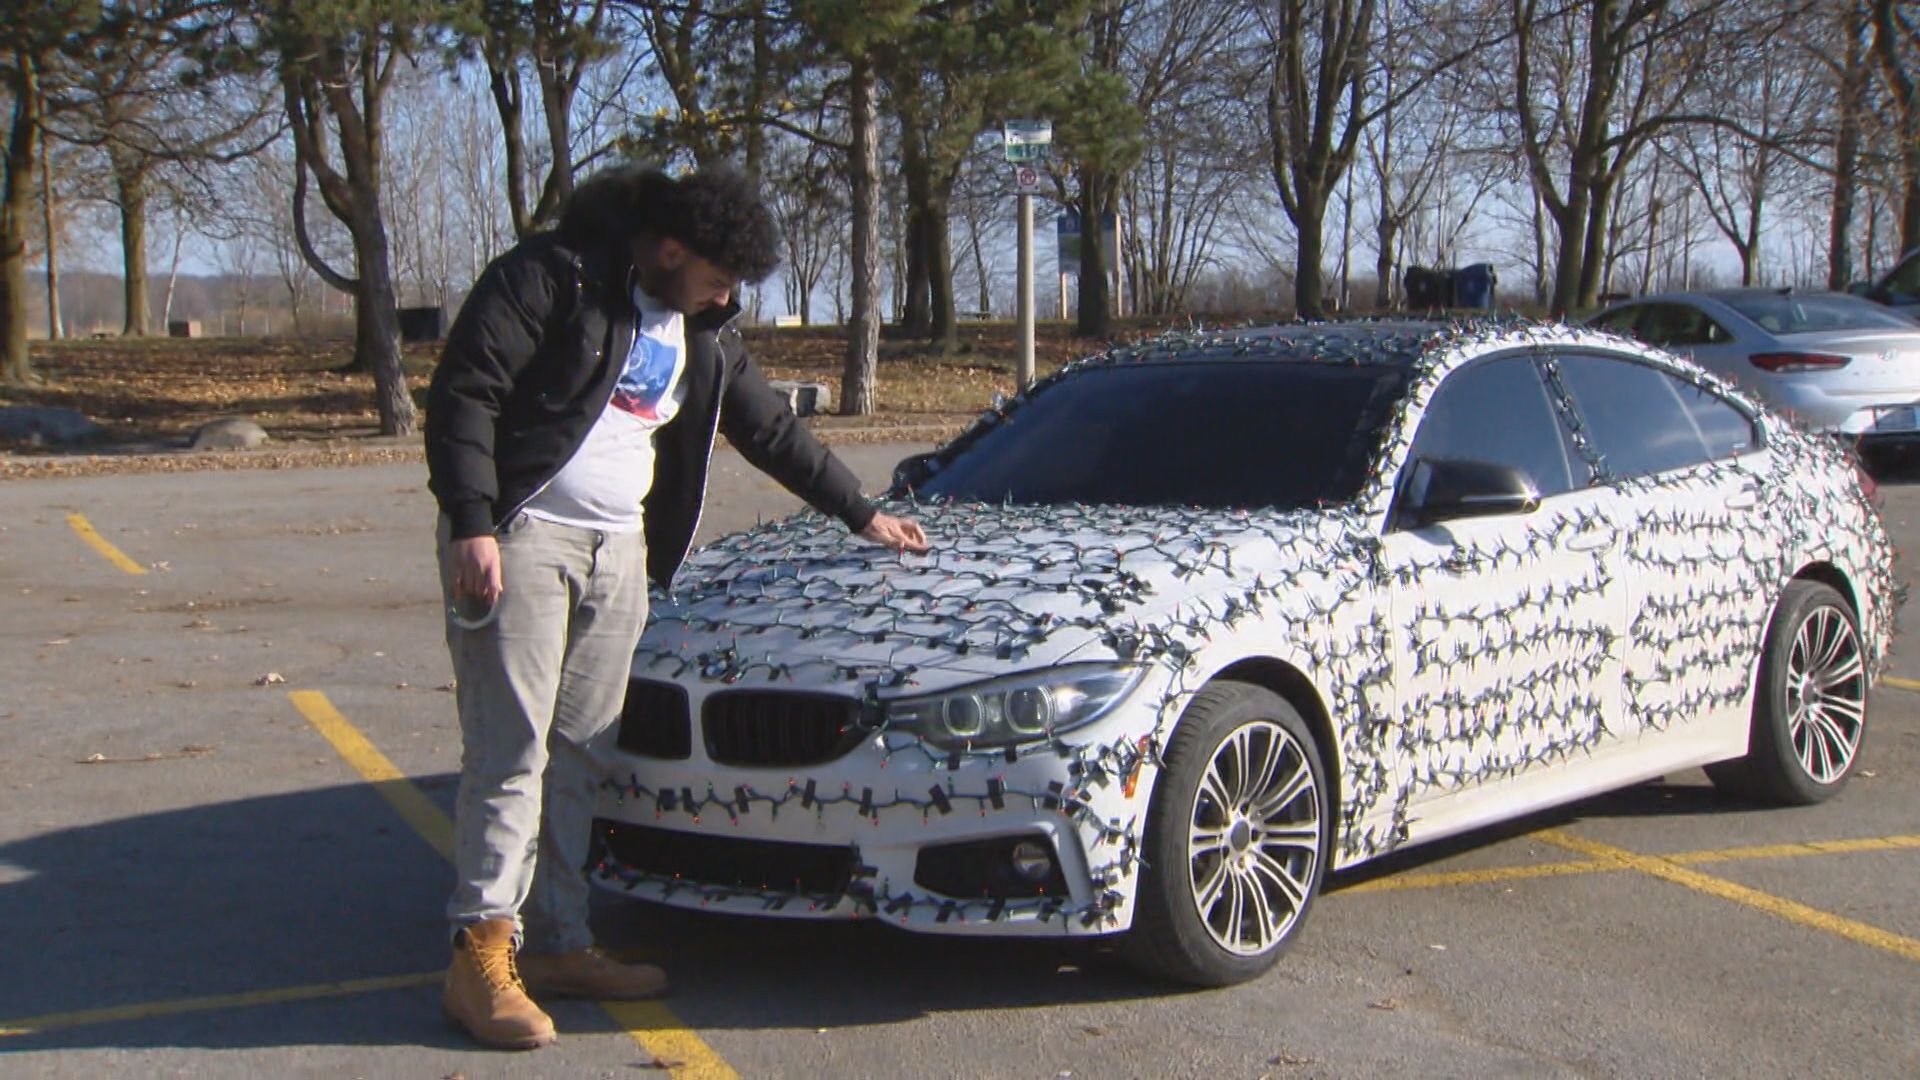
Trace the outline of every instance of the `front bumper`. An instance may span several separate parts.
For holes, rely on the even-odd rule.
[[[658,760],[622,754],[598,801],[595,827],[599,856],[590,876],[600,888],[673,906],[774,917],[832,919],[878,918],[910,930],[941,933],[1073,936],[1118,931],[1130,924],[1145,799],[1146,747],[1127,742],[1024,747],[1014,753],[945,754],[911,736],[877,732],[834,761],[791,771],[715,764],[696,745],[686,760]],[[1017,880],[993,865],[973,873],[955,863],[975,856],[989,861],[1019,838],[1039,841],[1053,853],[1053,872],[1040,882]],[[1128,724],[1125,704],[1090,730],[1116,731]]]

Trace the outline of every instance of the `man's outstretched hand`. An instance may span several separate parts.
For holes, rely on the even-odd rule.
[[[877,512],[872,520],[859,534],[863,538],[902,553],[923,553],[929,550],[930,545],[923,529],[916,521]]]

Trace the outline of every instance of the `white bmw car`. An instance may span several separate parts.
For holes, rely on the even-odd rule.
[[[642,639],[596,822],[600,886],[680,907],[797,918],[875,918],[917,932],[1005,935],[1118,935],[1127,956],[1173,979],[1218,986],[1261,974],[1299,931],[1326,874],[1399,849],[1697,765],[1741,797],[1791,803],[1826,799],[1848,780],[1894,623],[1893,553],[1857,471],[1841,453],[1682,360],[1616,338],[1561,326],[1310,325],[1157,341],[1077,363],[990,414],[939,453],[903,462],[889,508],[921,518],[935,547],[922,557],[847,542],[843,528],[809,512],[726,538],[696,553]]]

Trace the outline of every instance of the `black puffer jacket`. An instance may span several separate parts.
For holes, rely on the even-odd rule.
[[[457,539],[485,535],[504,523],[572,457],[608,403],[634,337],[636,321],[624,244],[577,245],[554,232],[529,238],[487,266],[456,317],[430,385],[425,428],[429,484]],[[749,357],[732,320],[740,308],[735,304],[687,319],[688,360],[683,376],[686,395],[678,415],[655,434],[655,477],[643,507],[649,577],[669,587],[697,530],[715,433],[722,432],[747,460],[818,509],[859,532],[875,514],[852,473],[802,426]]]

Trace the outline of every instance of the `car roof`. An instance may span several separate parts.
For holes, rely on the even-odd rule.
[[[1333,322],[1311,322],[1173,332],[1118,347],[1079,362],[1088,365],[1169,361],[1330,362],[1358,366],[1410,367],[1420,359],[1478,330],[1515,325],[1509,320],[1440,321],[1412,319],[1383,319]]]
[[[1789,287],[1748,286],[1692,290],[1681,290],[1650,293],[1617,301],[1608,307],[1619,307],[1657,302],[1697,302],[1701,300],[1724,301],[1752,296],[1786,296],[1828,299],[1839,297],[1848,300],[1859,299],[1848,294],[1822,289],[1796,289]]]

